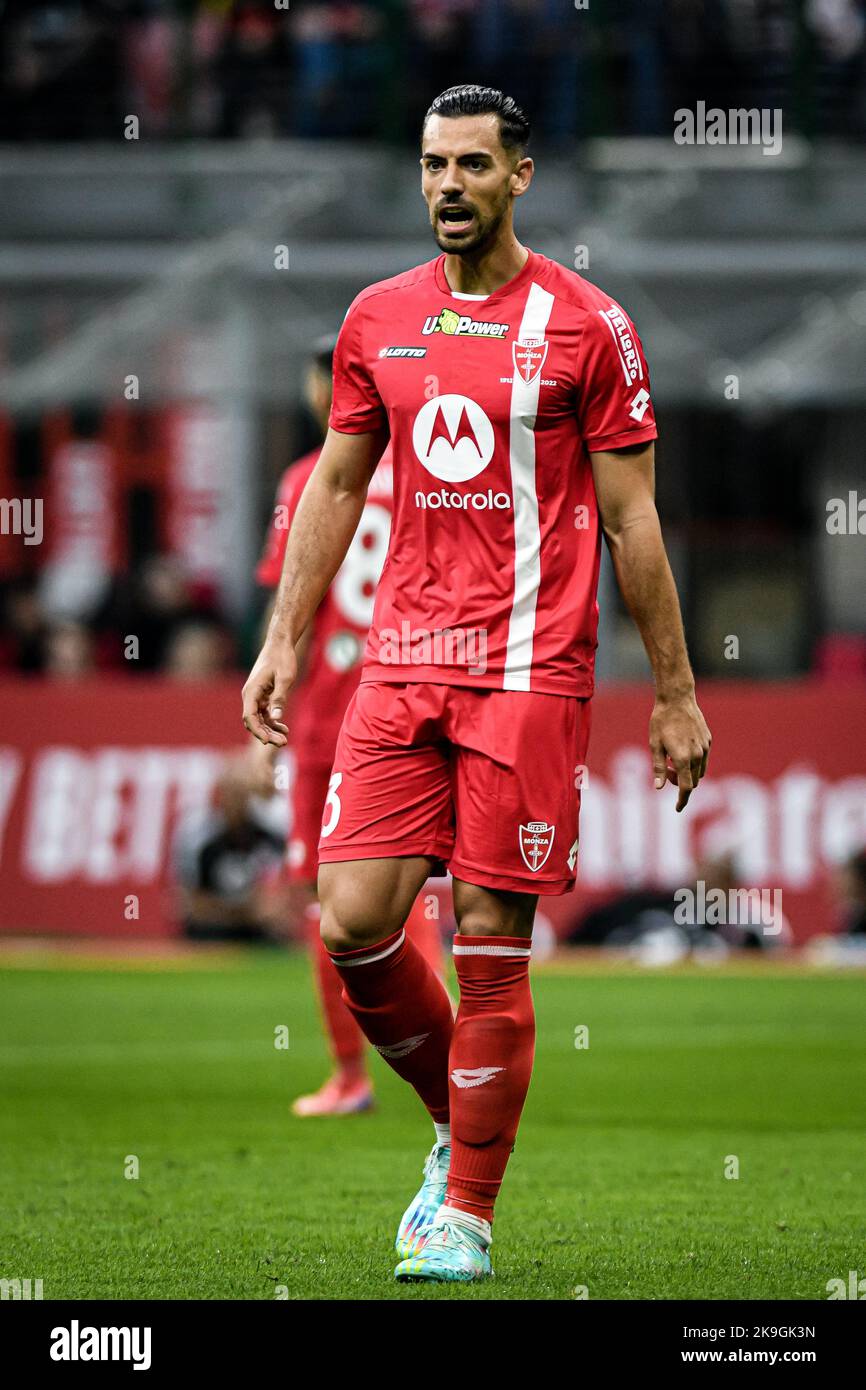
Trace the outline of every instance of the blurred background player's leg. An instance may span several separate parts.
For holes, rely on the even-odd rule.
[[[373,1086],[367,1072],[363,1034],[342,999],[342,983],[321,940],[319,902],[315,900],[309,903],[305,912],[305,928],[323,1028],[333,1062],[334,1071],[317,1092],[299,1097],[292,1103],[292,1112],[300,1117],[358,1113],[371,1109],[374,1104]]]
[[[304,915],[304,932],[309,951],[322,1025],[333,1062],[333,1072],[315,1092],[299,1096],[292,1104],[292,1112],[300,1118],[359,1113],[369,1110],[374,1105],[373,1090],[366,1066],[364,1037],[342,999],[341,981],[321,943],[319,902],[316,895],[317,847],[331,764],[309,764],[299,759],[291,791],[292,824],[287,857],[289,878],[308,899]]]
[[[411,908],[405,924],[406,931],[436,974],[444,981],[445,973],[445,957],[438,917],[429,914],[423,895],[419,894]]]

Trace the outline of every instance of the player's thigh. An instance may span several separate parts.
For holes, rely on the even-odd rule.
[[[455,841],[449,755],[438,732],[438,716],[444,694],[434,686],[362,683],[349,706],[340,732],[323,818],[318,853],[323,938],[336,950],[374,943],[401,928],[416,895],[429,873],[449,857]]]
[[[417,856],[449,858],[455,840],[449,753],[438,730],[438,716],[443,698],[442,689],[431,685],[362,682],[348,707],[339,736],[323,814],[318,853],[319,863]]]
[[[333,951],[360,949],[385,939],[402,928],[418,893],[430,874],[433,861],[423,856],[343,861],[319,864],[318,889],[321,906],[321,934],[326,946]]]

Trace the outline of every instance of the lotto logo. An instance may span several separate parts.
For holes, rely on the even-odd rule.
[[[380,348],[379,353],[379,358],[409,358],[416,359],[425,357],[427,352],[427,348],[423,348],[404,346],[390,346]]]
[[[629,412],[630,416],[640,423],[650,404],[650,397],[645,388],[641,388],[634,397],[631,403],[631,407]]]

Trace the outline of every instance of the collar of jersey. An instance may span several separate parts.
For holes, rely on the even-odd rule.
[[[539,257],[531,248],[527,248],[529,254],[524,265],[518,273],[498,289],[490,294],[484,301],[477,301],[477,309],[486,311],[500,300],[520,289],[537,273]],[[434,261],[434,276],[437,287],[457,304],[465,304],[472,302],[455,298],[445,275],[445,257],[444,253]]]

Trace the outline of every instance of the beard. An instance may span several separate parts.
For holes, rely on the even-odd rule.
[[[472,229],[460,237],[448,237],[441,234],[438,216],[434,215],[432,223],[434,238],[441,251],[449,254],[462,256],[471,255],[483,250],[496,239],[506,215],[509,201],[507,195],[487,218],[483,218],[476,208],[468,203],[464,206],[474,214],[475,223]]]

